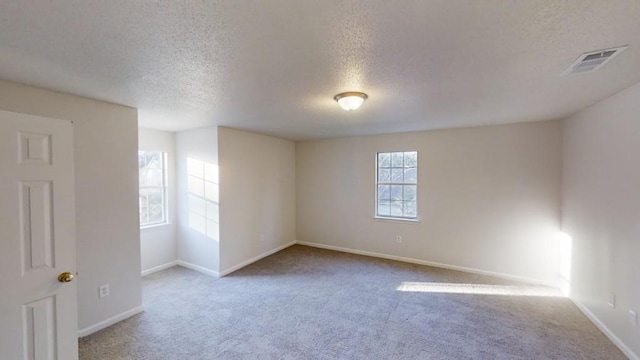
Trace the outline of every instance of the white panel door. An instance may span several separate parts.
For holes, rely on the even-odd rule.
[[[78,359],[76,282],[69,277],[58,279],[60,273],[69,272],[75,276],[76,260],[73,167],[73,139],[72,124],[66,121],[0,111],[0,354],[0,359],[15,360],[71,360]]]

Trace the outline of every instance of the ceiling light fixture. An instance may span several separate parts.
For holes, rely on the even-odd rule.
[[[344,110],[349,111],[358,109],[368,97],[368,95],[364,93],[360,92],[345,92],[343,93],[337,94],[334,98],[337,102]]]

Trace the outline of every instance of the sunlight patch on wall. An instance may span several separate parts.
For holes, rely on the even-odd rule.
[[[188,188],[188,202],[189,216],[188,223],[190,228],[214,240],[219,241],[219,170],[218,165],[205,162],[191,158],[187,158]]]
[[[479,284],[451,283],[421,282],[402,282],[396,289],[397,291],[406,292],[438,293],[459,294],[495,295],[510,296],[529,296],[552,297],[563,297],[563,294],[557,289],[542,286],[526,285],[501,285]]]
[[[560,282],[559,286],[565,295],[566,293],[567,297],[570,293],[571,273],[572,257],[572,248],[573,244],[572,237],[564,232],[560,232],[558,239],[558,257],[559,255],[558,271],[560,278]]]
[[[572,238],[568,234],[561,232],[559,238],[559,245],[560,263],[559,272],[561,276],[567,280],[571,281],[571,272],[572,250]]]

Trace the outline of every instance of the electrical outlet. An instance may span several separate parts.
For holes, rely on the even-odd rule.
[[[396,241],[397,243],[401,243],[402,241],[402,237],[401,235],[397,235],[396,237]]]
[[[611,293],[609,296],[609,301],[608,305],[612,308],[615,308],[615,294]]]
[[[637,313],[634,311],[633,310],[629,310],[628,315],[630,323],[634,326],[632,327],[637,327]]]
[[[260,241],[265,241],[265,234],[260,234]]]
[[[99,287],[99,298],[102,298],[108,296],[110,293],[109,284],[106,284]]]

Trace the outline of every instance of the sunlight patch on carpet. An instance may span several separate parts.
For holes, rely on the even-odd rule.
[[[478,284],[452,283],[413,282],[402,282],[396,289],[397,291],[406,292],[440,293],[461,294],[499,295],[506,296],[529,296],[552,297],[565,297],[558,289],[539,286],[515,285],[500,285]]]

